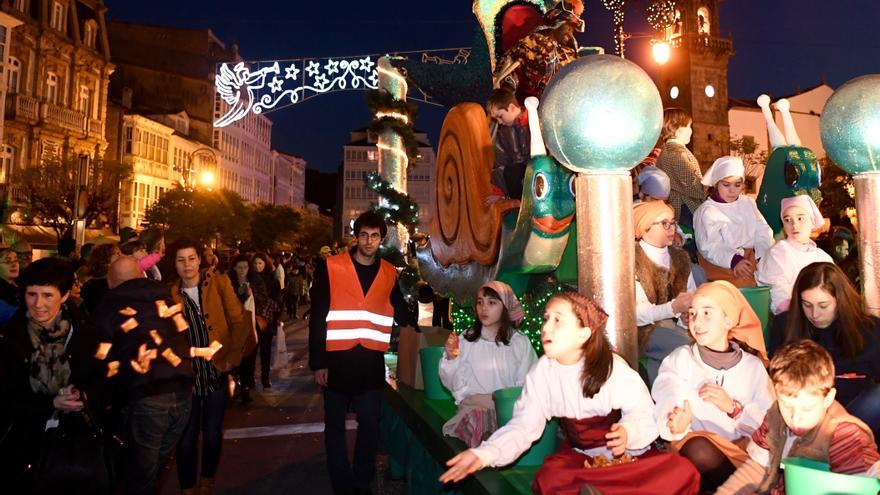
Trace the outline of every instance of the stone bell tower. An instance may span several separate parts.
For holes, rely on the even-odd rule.
[[[675,22],[665,30],[665,39],[671,47],[670,60],[660,68],[658,86],[665,107],[678,107],[686,110],[693,116],[693,137],[689,146],[705,171],[716,158],[729,153],[728,92],[727,66],[729,57],[734,54],[730,37],[719,36],[719,5],[722,0],[676,0],[675,5]]]

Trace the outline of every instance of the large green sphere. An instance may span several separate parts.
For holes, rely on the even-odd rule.
[[[543,137],[550,153],[565,166],[577,172],[617,170],[628,170],[642,161],[651,151],[658,138],[663,122],[663,110],[661,98],[653,80],[637,65],[615,55],[589,55],[578,59],[561,69],[551,80],[544,92],[539,111]]]
[[[820,121],[821,137],[823,146],[830,157],[837,165],[852,175],[867,172],[880,171],[880,75],[867,75],[852,79],[837,89],[825,104]]]

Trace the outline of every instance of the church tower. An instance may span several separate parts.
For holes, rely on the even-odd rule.
[[[719,5],[722,0],[675,0],[674,23],[666,29],[665,37],[671,48],[670,60],[660,68],[658,84],[664,107],[678,107],[686,110],[693,116],[693,134],[690,147],[704,171],[716,158],[729,153],[729,138],[727,66],[729,58],[733,53],[731,38],[719,36]]]

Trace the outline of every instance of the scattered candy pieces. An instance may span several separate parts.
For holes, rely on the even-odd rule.
[[[198,357],[203,358],[207,360],[211,360],[213,356],[222,346],[219,342],[214,340],[209,347],[200,347],[202,348],[192,347],[190,349],[190,356],[194,358]]]
[[[182,312],[183,308],[182,304],[179,303],[172,306],[167,307],[163,310],[159,311],[160,317],[165,318],[171,317],[178,313]]]
[[[183,332],[189,328],[188,324],[182,314],[178,313],[173,315],[173,320],[177,328],[178,332]]]
[[[118,311],[119,314],[126,316],[133,316],[137,314],[136,310],[130,307],[126,307]]]
[[[121,329],[126,333],[135,328],[139,325],[136,319],[132,317],[127,320],[121,324]]]
[[[584,461],[584,469],[598,468],[617,465],[630,463],[635,461],[638,459],[626,453],[621,456],[610,459],[603,455],[600,455],[593,457],[593,461],[591,465],[589,458]]]
[[[112,361],[106,364],[108,364],[107,378],[109,378],[117,374],[120,364],[118,361]]]
[[[98,346],[98,349],[95,355],[96,359],[102,360],[106,359],[107,356],[113,344],[105,342],[101,342]]]
[[[167,348],[162,352],[162,356],[174,367],[176,367],[182,362],[181,358],[176,355],[171,348]]]
[[[161,345],[163,341],[162,337],[160,336],[157,330],[154,329],[149,331],[151,337],[156,345],[157,346],[161,346]]]
[[[155,303],[157,311],[160,315],[160,316],[165,312],[166,312],[168,308],[167,303],[163,300],[156,300]]]

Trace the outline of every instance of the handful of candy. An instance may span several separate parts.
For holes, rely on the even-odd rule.
[[[609,458],[603,455],[599,455],[592,458],[592,464],[588,458],[584,462],[584,468],[587,469],[605,467],[635,462],[638,459],[625,452],[622,456],[618,457]]]
[[[458,335],[454,331],[450,333],[445,344],[445,350],[447,355],[450,359],[457,358],[460,354]]]

